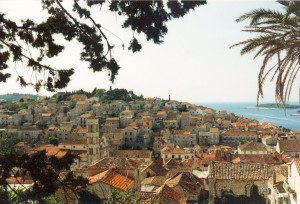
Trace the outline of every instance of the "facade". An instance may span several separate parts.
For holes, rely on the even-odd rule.
[[[276,147],[276,151],[279,153],[284,153],[290,155],[288,156],[299,158],[300,154],[300,140],[278,140],[277,143]]]
[[[93,163],[97,160],[100,159],[100,148],[99,129],[99,120],[96,118],[88,118],[86,123],[87,127],[86,140],[87,138],[87,154],[88,164],[92,164]]]
[[[220,133],[218,128],[210,128],[210,130],[208,131],[201,131],[198,133],[199,143],[199,144],[208,145],[212,145],[219,144],[220,137]]]
[[[182,130],[174,130],[173,133],[173,142],[181,147],[192,147],[197,144],[197,138],[196,134],[192,134],[188,131]]]
[[[178,146],[165,146],[161,151],[161,158],[165,161],[169,159],[173,159],[182,160],[191,159],[195,158],[195,153],[193,149],[181,148]]]
[[[137,137],[139,133],[139,129],[137,127],[133,127],[129,126],[125,128],[121,130],[121,132],[125,140],[125,143],[131,145],[135,144],[137,139]]]
[[[88,178],[89,182],[88,188],[89,192],[90,192],[96,195],[101,199],[108,199],[112,192],[114,188],[115,188],[121,191],[125,191],[131,189],[133,185],[134,181],[133,179],[117,172],[112,170],[108,170],[101,173],[95,175]]]
[[[300,203],[300,160],[298,159],[296,160],[295,160],[290,164],[288,173],[288,181],[290,189],[289,199],[291,204],[296,204]]]
[[[269,193],[268,198],[268,203],[271,204],[287,204],[289,203],[288,200],[289,193],[288,192],[289,187],[287,182],[286,181],[286,177],[281,174],[277,174],[274,172],[272,177],[269,179],[268,186]]]
[[[238,149],[238,154],[267,154],[271,151],[262,143],[258,143],[253,141],[250,141],[242,145],[239,145],[237,149]]]
[[[208,176],[209,184],[209,193],[210,191],[209,200],[210,203],[215,203],[219,199],[226,195],[227,192],[234,196],[239,196],[256,197],[256,204],[266,204],[268,197],[268,186],[269,170],[269,166],[265,164],[237,164],[217,162],[213,162],[209,167],[209,178]]]
[[[191,120],[191,114],[188,112],[183,112],[181,113],[180,122],[180,128],[183,129],[186,127],[184,126],[190,126]]]
[[[231,145],[236,146],[237,146],[242,143],[244,143],[250,141],[257,141],[258,136],[256,131],[250,131],[232,130],[227,130],[229,131],[225,131],[222,135],[222,139],[221,140],[223,144]]]

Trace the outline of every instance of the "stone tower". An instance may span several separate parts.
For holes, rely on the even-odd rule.
[[[100,159],[100,155],[99,148],[100,150],[99,131],[99,122],[97,118],[92,117],[86,119],[86,123],[87,131],[86,135],[87,141],[87,154],[88,164],[92,164],[95,161],[99,159]]]

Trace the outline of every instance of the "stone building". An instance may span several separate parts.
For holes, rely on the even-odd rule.
[[[263,203],[265,204],[268,198],[268,186],[269,170],[269,166],[265,164],[233,164],[229,163],[217,162],[213,162],[209,167],[209,176],[208,178],[209,182],[209,186],[210,198],[209,196],[210,203],[215,203],[218,199],[227,195],[230,195],[235,197],[240,196],[247,196],[248,198],[255,199],[255,203]]]
[[[220,144],[219,143],[219,135],[220,137],[219,129],[217,128],[210,128],[209,131],[199,131],[199,144],[208,145]]]
[[[93,118],[91,117],[86,120],[87,131],[86,135],[87,143],[87,154],[88,164],[92,164],[93,163],[100,158],[101,153],[100,152],[100,148],[99,129],[99,121],[97,118]]]
[[[180,128],[183,129],[186,127],[184,126],[189,126],[191,121],[191,114],[188,112],[183,112],[181,113],[180,122]]]
[[[276,148],[276,151],[279,153],[285,152],[283,153],[290,155],[288,156],[299,158],[300,156],[300,140],[278,140]]]
[[[222,143],[225,144],[230,145],[237,146],[242,143],[244,143],[250,141],[257,141],[257,138],[258,136],[256,131],[251,131],[233,130],[228,130],[222,134]]]
[[[262,143],[258,143],[253,141],[250,141],[246,143],[238,146],[237,151],[238,149],[238,154],[268,154],[271,150],[266,146]]]
[[[196,134],[192,134],[188,131],[182,130],[175,130],[173,131],[174,139],[174,143],[179,146],[184,148],[185,147],[192,147],[197,144],[197,138]]]

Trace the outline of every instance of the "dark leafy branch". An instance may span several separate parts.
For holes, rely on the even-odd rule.
[[[13,154],[8,154],[0,155],[0,177],[1,194],[0,199],[1,202],[1,197],[5,197],[5,195],[8,195],[11,190],[17,190],[12,188],[11,188],[7,181],[8,178],[14,176],[16,172],[13,171],[16,169],[20,172],[20,176],[25,177],[29,177],[33,180],[34,184],[31,190],[20,192],[23,194],[19,197],[24,201],[31,200],[39,200],[43,197],[54,195],[56,191],[60,188],[64,189],[65,188],[71,189],[75,193],[77,194],[76,187],[83,186],[87,184],[87,180],[83,178],[79,177],[75,177],[70,170],[70,166],[72,165],[74,160],[78,156],[68,153],[64,156],[60,158],[53,156],[47,156],[45,151],[40,151],[30,155],[26,154],[21,155]],[[14,192],[18,195],[20,193]]]
[[[63,45],[57,42],[55,36],[58,35],[63,36],[66,41],[77,41],[82,44],[83,48],[81,52],[80,59],[89,63],[89,68],[96,72],[107,70],[110,76],[110,81],[114,81],[120,67],[113,55],[112,51],[115,46],[109,39],[107,29],[103,28],[92,16],[89,7],[100,6],[104,4],[108,4],[109,10],[125,17],[122,27],[131,29],[136,34],[144,33],[148,41],[150,40],[157,44],[161,44],[168,30],[166,24],[170,19],[182,17],[187,14],[190,10],[206,3],[205,1],[170,1],[166,3],[162,1],[113,1],[73,0],[73,8],[71,9],[65,6],[63,0],[41,0],[42,8],[48,12],[48,17],[45,21],[38,23],[30,19],[23,20],[20,22],[16,22],[7,18],[4,11],[0,15],[0,82],[4,82],[11,77],[13,69],[10,69],[9,63],[11,62],[24,64],[36,78],[21,76],[17,70],[18,80],[21,86],[33,86],[38,92],[42,86],[51,92],[63,88],[70,82],[70,78],[76,69],[71,68],[67,69],[59,67],[55,67],[45,64],[45,59],[50,59],[59,55],[67,46],[67,42]],[[134,52],[140,51],[142,46],[134,34],[132,40],[129,41],[128,49]]]

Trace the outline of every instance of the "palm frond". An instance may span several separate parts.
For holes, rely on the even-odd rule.
[[[256,37],[245,40],[235,44],[230,47],[231,48],[239,46],[242,46],[240,53],[242,55],[255,52],[254,57],[263,56],[263,61],[258,76],[258,81],[257,102],[263,95],[263,87],[268,76],[271,75],[271,81],[275,80],[275,98],[276,102],[285,103],[289,98],[293,84],[299,72],[300,66],[300,15],[297,14],[300,13],[300,4],[296,6],[290,5],[285,8],[284,12],[267,9],[256,9],[239,17],[236,21],[239,22],[249,20],[249,24],[244,31],[250,33],[256,34]],[[269,67],[270,62],[276,57],[278,62],[273,66]]]

